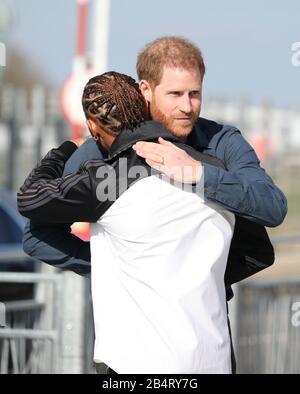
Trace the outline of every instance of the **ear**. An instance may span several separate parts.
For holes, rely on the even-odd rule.
[[[96,123],[91,119],[87,119],[86,122],[86,124],[90,132],[93,137],[97,136],[99,133],[98,127]]]
[[[141,80],[139,83],[139,86],[142,93],[144,97],[147,102],[151,102],[152,101],[152,97],[153,93],[149,83],[145,80]]]

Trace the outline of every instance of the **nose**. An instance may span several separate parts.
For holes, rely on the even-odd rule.
[[[183,95],[180,99],[179,103],[178,108],[180,111],[185,113],[188,114],[192,112],[192,108],[191,97],[190,99],[189,95]]]

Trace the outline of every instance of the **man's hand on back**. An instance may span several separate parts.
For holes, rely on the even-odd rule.
[[[201,163],[190,156],[183,150],[179,148],[171,142],[167,141],[160,137],[159,139],[159,143],[146,142],[140,141],[133,145],[133,148],[139,156],[143,157],[148,165],[155,169],[164,173],[170,178],[183,183],[197,183],[200,181],[202,174],[202,167]]]

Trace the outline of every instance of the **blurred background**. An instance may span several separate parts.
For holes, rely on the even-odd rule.
[[[274,266],[235,286],[235,298],[230,303],[230,312],[239,373],[300,373],[300,93],[300,32],[299,27],[300,3],[296,0],[269,0],[241,3],[236,0],[184,1],[171,0],[144,2],[136,0],[42,0],[0,0],[0,303],[5,306],[5,326],[0,329],[0,373],[92,373],[93,327],[90,300],[89,281],[71,273],[59,272],[26,257],[22,251],[21,240],[24,221],[15,210],[15,193],[31,169],[47,151],[67,139],[81,139],[88,135],[84,128],[80,100],[82,88],[90,76],[110,70],[126,73],[136,78],[135,65],[137,54],[147,43],[161,35],[180,35],[189,38],[202,49],[207,68],[204,84],[202,117],[237,126],[256,151],[262,165],[288,197],[289,212],[283,224],[277,228],[268,230],[276,251],[276,260]],[[78,223],[73,230],[84,239],[88,239],[88,227]]]

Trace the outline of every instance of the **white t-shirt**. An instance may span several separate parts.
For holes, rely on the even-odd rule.
[[[234,225],[234,215],[215,205],[203,202],[197,195],[177,188],[155,176],[150,176],[137,182],[120,196],[97,222],[91,225],[92,291],[96,337],[94,355],[95,362],[103,362],[119,373],[231,373],[231,352],[227,318],[224,276]]]

